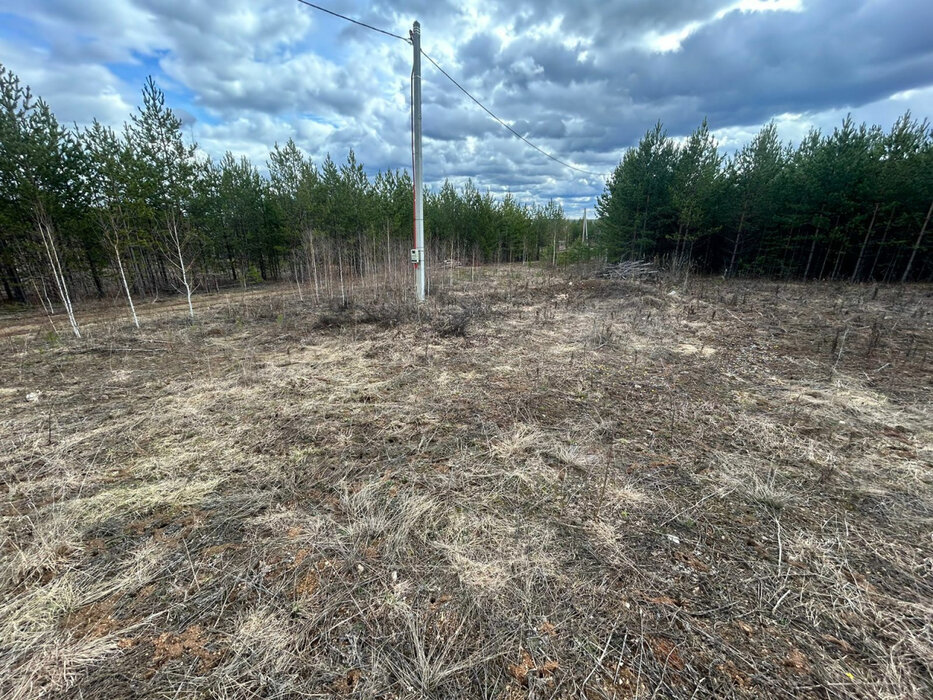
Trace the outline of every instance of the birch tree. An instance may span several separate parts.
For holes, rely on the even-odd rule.
[[[125,127],[126,140],[132,153],[134,187],[136,196],[147,211],[154,238],[186,295],[189,319],[194,317],[192,295],[194,282],[192,277],[193,253],[191,246],[194,237],[186,212],[192,198],[195,174],[195,145],[185,145],[182,131],[182,121],[165,103],[165,96],[150,75],[143,89],[143,103]]]
[[[12,207],[18,211],[21,218],[30,222],[40,241],[40,250],[44,251],[55,288],[64,307],[73,333],[80,339],[81,333],[75,317],[64,260],[67,251],[59,245],[55,222],[65,219],[65,210],[79,198],[74,191],[80,175],[77,171],[79,148],[71,132],[61,127],[47,103],[40,99],[34,102],[29,89],[21,85],[19,79],[0,65],[0,93],[2,97],[2,116],[0,120],[0,160],[3,164],[0,176],[0,184]]]
[[[140,328],[139,321],[123,262],[122,252],[130,237],[129,224],[123,209],[128,202],[126,186],[130,178],[131,154],[112,129],[95,120],[92,126],[84,131],[83,138],[87,167],[87,195],[97,215],[100,228],[110,246],[135,327]]]

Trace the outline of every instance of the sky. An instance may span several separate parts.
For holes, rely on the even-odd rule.
[[[685,137],[706,117],[724,152],[736,150],[772,119],[784,141],[797,142],[812,126],[830,132],[846,115],[887,128],[908,109],[919,119],[933,117],[933,3],[928,0],[512,0],[375,0],[319,0],[315,3],[406,38],[414,19],[422,25],[422,48],[489,109],[545,151],[590,173],[607,173],[658,119],[673,138]],[[86,125],[94,118],[119,128],[138,105],[145,76],[152,75],[201,151],[219,158],[228,150],[264,168],[272,145],[292,139],[319,164],[328,152],[339,164],[352,148],[371,175],[380,169],[411,168],[409,82],[413,50],[406,42],[364,29],[291,0],[32,0],[0,0],[0,61],[48,101],[62,123]],[[510,135],[428,63],[423,66],[425,184],[438,188],[446,177],[459,186],[468,179],[499,196],[507,191],[528,204],[557,200],[572,217],[594,206],[605,176],[574,171],[550,160]]]

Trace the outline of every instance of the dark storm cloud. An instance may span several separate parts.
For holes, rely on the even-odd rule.
[[[433,104],[425,104],[423,111],[423,137],[443,141],[450,141],[459,142],[468,137],[481,137],[498,134],[497,130],[501,128],[482,113],[461,104],[448,109],[441,108]]]
[[[927,27],[933,26],[933,3],[909,2],[894,4],[851,2],[841,11],[837,2],[807,2],[801,12],[753,12],[733,10],[696,28],[676,51],[656,52],[611,38],[628,36],[633,28],[683,28],[686,19],[707,20],[727,3],[654,4],[638,3],[608,7],[583,2],[561,19],[561,29],[591,28],[594,37],[583,60],[578,60],[583,46],[564,46],[556,36],[519,36],[506,47],[481,35],[461,45],[457,56],[470,84],[485,92],[497,113],[522,116],[530,103],[546,118],[580,117],[589,128],[560,142],[563,151],[601,151],[631,144],[660,118],[674,135],[687,133],[707,115],[716,127],[760,123],[780,113],[810,113],[833,108],[855,108],[905,90],[933,83],[933,44]],[[519,4],[513,13],[499,12],[497,18],[518,17],[527,26],[549,22],[563,5],[546,1]]]
[[[703,27],[685,40],[680,51],[646,57],[628,51],[617,55],[615,59],[633,66],[631,82],[626,85],[634,101],[652,103],[672,97],[693,98],[697,112],[708,115],[719,124],[744,124],[763,121],[780,112],[806,112],[841,106],[857,106],[905,89],[933,83],[933,40],[916,28],[933,26],[933,4],[904,2],[891,7],[869,2],[847,4],[850,10],[840,12],[836,3],[820,2],[803,13],[754,13],[730,12],[718,22]]]
[[[513,124],[513,128],[519,133],[527,137],[540,138],[561,138],[565,136],[567,131],[565,123],[555,115],[531,121],[525,120],[518,120]]]
[[[499,52],[501,48],[501,40],[493,35],[486,33],[477,33],[459,47],[457,57],[464,75],[469,76],[480,75],[489,71],[496,66]]]

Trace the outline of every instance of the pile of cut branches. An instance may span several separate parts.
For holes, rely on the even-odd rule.
[[[617,263],[610,263],[604,266],[597,274],[597,278],[608,279],[635,280],[642,279],[648,279],[657,276],[659,272],[654,264],[642,260],[640,261],[621,261]]]

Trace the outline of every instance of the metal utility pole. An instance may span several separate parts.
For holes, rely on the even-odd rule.
[[[421,36],[420,23],[416,20],[410,33],[413,47],[412,98],[412,124],[414,199],[414,246],[411,251],[411,259],[415,272],[415,292],[418,301],[425,301],[425,263],[424,240],[422,140],[422,101],[421,78]]]
[[[587,241],[587,210],[585,207],[584,212],[582,230],[582,240],[585,244]]]

